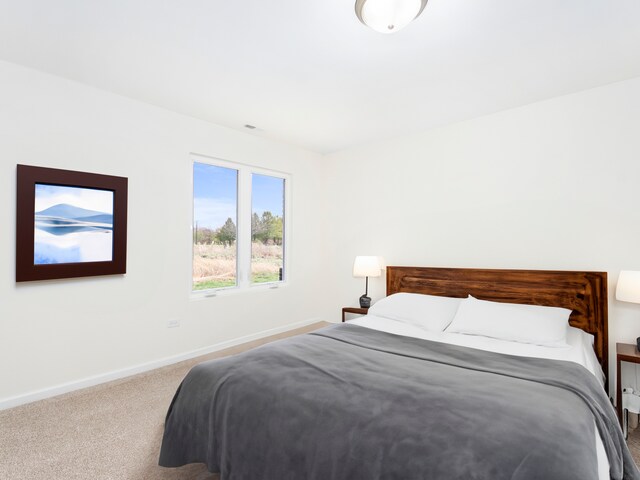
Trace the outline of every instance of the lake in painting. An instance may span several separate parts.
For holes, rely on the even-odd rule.
[[[86,188],[35,184],[34,265],[112,261],[113,247],[113,207],[114,195],[113,191]]]

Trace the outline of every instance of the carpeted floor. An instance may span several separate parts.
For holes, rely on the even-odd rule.
[[[191,465],[175,469],[160,468],[157,464],[165,414],[177,387],[184,376],[193,365],[202,361],[237,353],[276,339],[317,329],[327,324],[319,323],[284,334],[264,339],[128,378],[0,412],[0,479],[9,480],[218,480],[218,475],[210,474],[203,465]],[[640,427],[629,433],[629,447],[636,461],[640,466]]]
[[[192,366],[205,360],[234,354],[277,339],[317,329],[328,324],[318,323],[304,328],[252,342],[191,360],[131,377],[0,412],[0,480],[218,480],[218,475],[209,474],[203,465],[191,465],[175,469],[160,468],[157,464],[165,415],[178,385]]]
[[[629,430],[627,442],[629,449],[635,461],[636,465],[640,466],[640,428],[636,428],[632,430]]]

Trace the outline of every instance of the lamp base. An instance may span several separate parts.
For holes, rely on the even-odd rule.
[[[359,299],[360,307],[363,308],[369,308],[371,305],[371,298],[363,294]],[[639,346],[640,344],[640,337],[639,340]]]

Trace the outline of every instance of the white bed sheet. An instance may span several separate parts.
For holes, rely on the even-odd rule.
[[[593,349],[593,336],[579,329],[572,327],[568,327],[567,336],[568,347],[549,347],[508,341],[479,336],[445,332],[431,332],[416,326],[385,318],[369,315],[349,320],[349,323],[394,334],[419,338],[500,353],[512,355],[543,358],[575,362],[583,366],[589,371],[604,385],[604,375]],[[594,435],[598,464],[598,479],[603,480],[609,479],[609,464],[603,444],[594,421]]]

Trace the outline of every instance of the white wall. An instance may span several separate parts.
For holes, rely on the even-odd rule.
[[[337,268],[331,275],[336,280],[331,302],[335,310],[342,305],[355,305],[364,288],[364,279],[352,279],[350,270],[355,255],[383,255],[388,265],[402,265],[501,268],[598,270],[609,272],[609,312],[610,366],[614,365],[615,342],[633,342],[640,333],[640,306],[617,302],[614,297],[617,276],[620,269],[640,270],[640,127],[640,78],[635,79],[506,111],[413,136],[337,153],[329,156],[329,192],[333,238],[331,243]],[[384,295],[385,279],[369,279],[373,300]]]
[[[0,406],[14,404],[73,382],[95,378],[176,355],[315,319],[338,320],[341,305],[356,305],[365,283],[350,276],[353,259],[356,254],[383,255],[388,264],[500,268],[589,269],[609,271],[611,364],[616,341],[632,342],[640,332],[640,307],[618,302],[612,297],[619,269],[640,269],[638,187],[640,176],[640,78],[503,112],[413,136],[341,152],[326,157],[214,125],[0,61],[0,171],[4,186],[0,191],[2,229],[0,237]],[[190,256],[190,152],[292,173],[291,283],[287,288],[192,301],[189,296]],[[129,177],[128,275],[18,284],[14,282],[15,248],[15,167],[19,163],[124,176]],[[383,277],[369,282],[374,300],[384,295]],[[180,318],[180,328],[167,329],[168,319]]]
[[[322,259],[324,204],[316,200],[324,197],[323,161],[319,155],[214,125],[8,63],[0,63],[0,198],[0,405],[9,406],[38,396],[37,392],[75,382],[266,331],[321,318],[323,305],[316,295],[324,281],[326,266]],[[292,220],[290,285],[285,288],[190,301],[190,152],[287,172],[292,175]],[[122,176],[129,178],[128,241],[127,275],[15,284],[15,225],[16,167],[17,163]],[[167,320],[177,318],[182,322],[179,328],[167,329]]]

